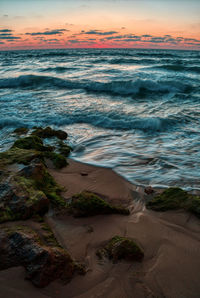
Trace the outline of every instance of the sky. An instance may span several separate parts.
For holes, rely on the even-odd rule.
[[[57,48],[155,48],[178,49],[193,49],[200,50],[200,0],[0,0],[0,50],[34,49]]]

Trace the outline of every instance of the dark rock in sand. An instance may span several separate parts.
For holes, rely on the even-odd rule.
[[[144,190],[144,192],[148,195],[150,195],[154,193],[154,189],[150,186],[148,188],[147,186]]]
[[[103,248],[98,250],[96,254],[101,260],[103,257],[107,257],[113,260],[113,262],[116,262],[121,259],[125,259],[128,260],[141,262],[144,256],[144,252],[143,251],[132,239],[124,237],[118,236],[114,236]]]
[[[67,205],[71,213],[76,217],[84,217],[97,215],[102,214],[118,214],[129,215],[130,213],[128,209],[121,207],[116,207],[111,205],[97,195],[93,193],[85,191],[75,195],[71,198],[71,202]]]
[[[155,211],[163,211],[181,209],[194,213],[197,217],[200,217],[200,196],[194,196],[179,188],[169,188],[165,190],[164,189],[163,193],[153,198],[146,203],[147,208],[151,209]]]

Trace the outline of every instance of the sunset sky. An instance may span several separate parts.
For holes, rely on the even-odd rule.
[[[116,48],[124,47],[127,48],[158,48],[181,49],[200,49],[200,0],[88,0],[0,0],[0,50],[13,49],[58,48]]]

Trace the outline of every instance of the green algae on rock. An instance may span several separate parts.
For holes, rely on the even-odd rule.
[[[143,250],[131,239],[129,238],[118,236],[114,236],[113,238],[109,240],[107,244],[101,249],[100,249],[96,252],[97,256],[101,259],[104,257],[107,257],[113,260],[113,262],[116,262],[121,259],[136,261],[142,261],[144,254]]]
[[[48,211],[49,205],[49,201],[44,193],[35,187],[33,181],[29,180],[24,177],[21,177],[17,175],[11,175],[1,181],[0,186],[0,223],[3,222],[17,220],[21,220],[27,219],[31,217],[35,214],[43,215]]]
[[[24,177],[33,183],[34,187],[39,190],[43,192],[53,205],[53,206],[60,207],[65,207],[66,205],[65,199],[61,197],[60,193],[62,192],[63,188],[57,184],[53,177],[50,175],[46,167],[41,163],[37,163],[28,166],[21,170],[19,174],[23,177]]]
[[[68,135],[67,133],[61,130],[55,130],[50,127],[43,128],[41,127],[37,127],[32,133],[32,135],[35,135],[42,138],[49,138],[56,137],[61,140],[63,140],[67,139]]]
[[[193,213],[198,217],[200,217],[200,197],[198,196],[194,196],[179,188],[173,187],[175,188],[169,188],[164,191],[160,195],[156,196],[146,203],[146,207],[155,211],[163,211],[181,209],[192,212]]]
[[[60,169],[68,165],[66,158],[62,155],[55,152],[44,152],[44,157],[46,157],[46,158],[51,160],[52,161],[54,166],[56,167],[54,168]]]
[[[42,153],[35,150],[29,149],[21,149],[17,147],[12,147],[12,148],[4,152],[0,152],[0,167],[4,167],[11,164],[15,164],[14,163],[27,165],[28,164],[33,160],[37,158],[42,159],[43,157]]]
[[[97,215],[102,214],[118,214],[129,215],[130,213],[128,209],[122,207],[118,207],[112,206],[104,200],[97,195],[93,193],[85,191],[82,192],[73,196],[70,203],[68,203],[68,207],[70,211],[74,216],[79,217],[84,217]]]
[[[60,141],[58,145],[59,147],[59,152],[64,156],[68,157],[70,153],[72,150],[72,148],[68,145],[64,143],[61,141]]]
[[[43,141],[39,137],[35,135],[31,135],[31,136],[26,137],[16,140],[11,148],[16,148],[16,147],[21,149],[25,149],[29,150],[30,149],[39,151],[43,152],[44,151],[51,151],[54,149],[50,146],[45,146],[43,145]]]
[[[18,127],[20,128],[16,128],[13,132],[19,135],[27,134],[29,130],[27,127]]]

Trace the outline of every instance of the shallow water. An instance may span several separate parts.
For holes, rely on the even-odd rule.
[[[200,89],[200,51],[140,50],[108,50],[90,49],[75,50],[41,50],[6,52],[0,52],[0,149],[3,150],[9,147],[14,138],[11,132],[17,127],[24,126],[32,127],[49,125],[66,130],[70,135],[70,142],[75,148],[71,158],[89,163],[110,167],[135,184],[159,186],[173,185],[181,186],[187,189],[200,189]]]

